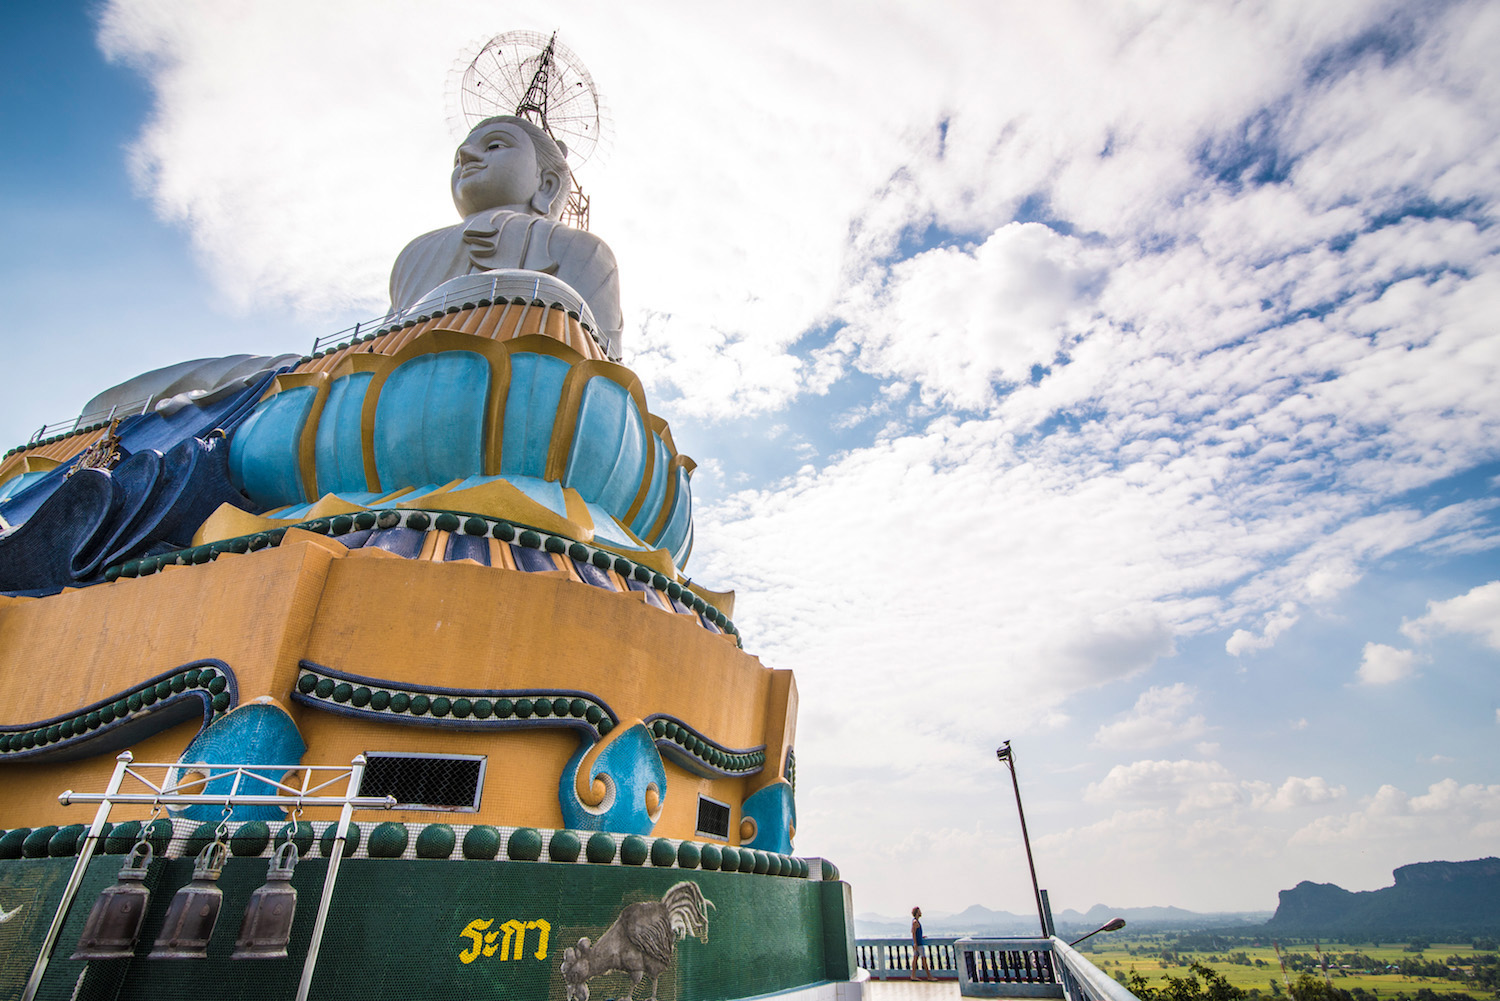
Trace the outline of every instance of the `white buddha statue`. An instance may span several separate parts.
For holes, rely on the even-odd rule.
[[[406,310],[443,282],[456,277],[498,269],[526,269],[555,276],[578,292],[589,306],[599,327],[595,333],[611,359],[620,359],[622,318],[619,302],[618,269],[610,248],[595,235],[559,223],[572,183],[563,148],[535,124],[519,117],[503,116],[481,121],[457,149],[451,183],[454,202],[463,221],[415,238],[398,256],[389,279],[392,311]]]
[[[405,310],[448,279],[498,269],[525,269],[553,275],[576,291],[592,310],[596,337],[612,360],[620,360],[622,317],[619,303],[618,272],[612,251],[598,236],[559,223],[572,183],[563,148],[536,125],[518,117],[501,116],[478,123],[457,151],[451,184],[454,201],[464,221],[414,238],[397,257],[390,278],[391,311]],[[297,356],[238,356],[198,359],[141,374],[94,397],[82,412],[96,416],[114,407],[138,406],[145,400],[170,413],[191,402],[208,402],[254,381],[272,369],[296,363]]]

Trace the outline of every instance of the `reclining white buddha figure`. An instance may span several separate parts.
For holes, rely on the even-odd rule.
[[[608,246],[598,236],[560,223],[573,184],[564,149],[541,128],[519,117],[500,116],[481,121],[457,148],[449,186],[461,221],[414,238],[396,258],[390,276],[390,311],[377,332],[310,357],[245,355],[192,360],[138,375],[91,399],[83,414],[125,418],[112,445],[118,462],[147,449],[164,455],[197,439],[211,453],[216,432],[231,444],[215,500],[290,519],[330,492],[354,505],[395,498],[394,491],[504,477],[551,499],[548,510],[565,517],[562,489],[576,489],[601,506],[578,536],[598,534],[630,549],[657,546],[681,562],[691,547],[688,483],[692,460],[677,455],[664,422],[650,414],[638,379],[619,365],[622,321],[617,264]],[[409,373],[396,376],[423,330],[445,331],[446,340],[423,339],[419,349],[473,357],[432,364],[453,381],[399,404]],[[22,467],[30,494],[0,500],[0,513],[12,526],[28,519],[60,485],[76,450],[47,461],[64,463],[55,475]],[[146,548],[184,544],[186,521],[167,538],[153,522],[131,530],[128,543],[82,563],[89,574]],[[544,333],[562,346],[481,348],[457,340],[489,322],[480,336],[494,342]],[[68,581],[79,577],[78,540],[45,547],[67,552]],[[366,386],[383,387],[387,368],[393,375],[389,390],[372,394],[369,422],[360,418]],[[578,369],[577,391],[563,393],[562,376],[582,361],[605,368]],[[524,394],[505,396],[513,369],[516,379],[541,380]],[[549,452],[554,416],[565,424],[569,438]],[[59,573],[36,576],[38,587],[64,578]],[[519,351],[513,367],[494,354]],[[177,476],[179,463],[168,463],[161,476]],[[520,405],[522,395],[537,401],[530,411]]]

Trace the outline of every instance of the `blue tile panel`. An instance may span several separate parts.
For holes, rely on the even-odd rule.
[[[664,800],[668,791],[665,768],[650,731],[639,721],[602,739],[608,744],[595,760],[585,784],[602,777],[610,789],[602,804],[592,807],[581,802],[576,793],[575,778],[585,755],[596,745],[586,738],[564,768],[559,783],[559,800],[566,828],[587,831],[605,830],[622,833],[649,834],[656,824],[645,808],[647,787],[655,784],[659,800]]]
[[[689,472],[680,466],[676,471],[676,489],[670,514],[659,537],[654,541],[656,545],[667,550],[679,567],[684,563],[679,557],[690,546],[691,510],[691,490]]]
[[[640,550],[642,546],[610,513],[599,505],[591,502],[584,502],[592,521],[596,541],[614,548]]]
[[[254,702],[239,707],[201,731],[182,753],[178,763],[184,766],[205,763],[273,766],[250,773],[276,781],[301,762],[306,746],[295,724],[284,710],[274,704]],[[284,819],[285,812],[277,806],[243,806],[235,808],[231,819],[236,821],[255,820],[273,821]],[[223,815],[221,806],[193,805],[182,809],[180,817],[200,821],[220,819]],[[239,791],[246,794],[271,795],[277,792],[275,786],[247,777],[240,780]],[[228,793],[235,782],[232,775],[209,781],[201,791],[207,794]]]
[[[366,391],[373,376],[371,372],[359,372],[335,380],[330,387],[318,425],[315,448],[319,494],[366,491],[367,483],[364,466],[361,418]]]
[[[481,355],[463,350],[417,356],[401,365],[385,380],[376,409],[374,444],[376,467],[380,485],[387,489],[419,483],[442,483],[468,476],[483,469],[484,420],[491,366]]]
[[[574,559],[572,562],[581,580],[593,586],[612,591],[616,589],[607,571],[600,568],[588,561]]]
[[[654,462],[652,475],[645,500],[642,507],[629,527],[638,536],[644,538],[655,524],[665,499],[667,485],[670,480],[670,454],[661,436],[653,431],[651,435],[651,443],[654,454]]]
[[[596,376],[586,383],[579,406],[572,445],[562,481],[564,485],[576,489],[586,500],[597,503],[617,517],[624,518],[635,497],[645,472],[647,436],[643,419],[634,400],[624,386],[602,376]]]
[[[795,806],[791,785],[784,779],[779,779],[746,798],[742,806],[742,816],[754,820],[756,827],[756,833],[753,839],[743,844],[748,847],[781,854],[790,854],[792,833],[796,819]]]
[[[504,475],[504,479],[532,500],[562,517],[567,518],[566,501],[560,484],[554,481],[547,481],[539,478],[521,475]]]
[[[471,559],[485,566],[490,566],[490,557],[489,540],[481,536],[473,536],[454,533],[449,536],[444,557],[449,561]]]
[[[559,569],[549,553],[541,550],[511,543],[510,547],[517,569],[527,572],[539,572],[554,571]]]
[[[517,353],[510,356],[511,374],[505,409],[500,472],[535,477],[543,475],[563,386],[570,364],[556,357],[531,353]]]
[[[307,498],[300,469],[299,442],[317,393],[313,386],[301,386],[280,392],[259,403],[253,412],[232,438],[229,460],[231,482],[263,508],[304,502]]]
[[[47,475],[48,470],[39,470],[21,474],[8,480],[0,486],[0,503],[18,495],[34,483]]]
[[[642,592],[645,596],[647,603],[659,609],[670,610],[664,596],[649,583],[638,581],[631,577],[626,582],[629,590]]]

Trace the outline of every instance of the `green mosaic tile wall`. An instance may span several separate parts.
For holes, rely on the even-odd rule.
[[[821,981],[848,979],[853,969],[852,911],[845,883],[696,870],[489,861],[352,859],[343,862],[311,995],[320,1001],[337,999],[491,997],[569,1000],[563,969],[565,951],[587,936],[591,942],[588,986],[591,1001],[626,997],[631,981],[626,973],[596,971],[608,958],[629,969],[651,965],[629,941],[660,941],[673,916],[692,932],[666,951],[656,996],[661,1001],[718,1001],[778,991]],[[230,957],[249,895],[265,879],[265,859],[231,858],[220,880],[225,902],[205,961],[147,959],[173,892],[191,878],[191,859],[161,859],[152,865],[153,896],[135,959],[87,963],[69,959],[96,895],[113,882],[122,859],[110,855],[93,860],[43,984],[40,998],[135,1001],[290,998],[296,990],[327,863],[319,857],[300,861],[292,882],[300,895],[288,959],[233,961]],[[72,862],[71,858],[0,860],[0,904],[31,893],[35,927],[22,924],[31,946],[8,950],[0,971],[5,996],[18,996],[31,962],[16,960],[39,945]],[[634,997],[646,1001],[651,985],[650,970]],[[705,901],[701,925],[692,915],[697,894]],[[685,880],[697,887],[672,892]]]

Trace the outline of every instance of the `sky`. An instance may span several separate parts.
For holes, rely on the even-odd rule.
[[[823,2],[491,2],[115,0],[6,7],[0,85],[0,293],[7,305],[0,433],[8,447],[134,373],[190,357],[309,350],[314,337],[383,313],[390,262],[408,239],[456,220],[447,191],[461,70],[489,37],[511,29],[557,30],[602,90],[612,129],[578,177],[593,199],[592,226],[621,262],[625,355],[682,450],[697,459],[695,580],[737,593],[736,618],[750,653],[798,675],[798,853],[834,859],[864,913],[953,912],[975,903],[1025,914],[1032,898],[1010,779],[993,749],[1011,739],[1040,881],[1057,909],[1168,904],[1203,911],[1275,909],[1277,892],[1305,879],[1373,890],[1408,862],[1478,858],[1500,850],[1500,226],[1500,5],[1480,2]]]

